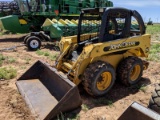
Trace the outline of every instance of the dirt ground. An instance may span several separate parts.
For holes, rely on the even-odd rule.
[[[67,118],[68,117],[74,117],[81,120],[116,120],[131,103],[135,101],[145,106],[148,106],[148,103],[153,89],[157,82],[158,84],[160,80],[160,63],[151,61],[149,61],[150,63],[149,68],[145,71],[144,72],[143,77],[140,82],[136,85],[131,87],[126,87],[121,84],[118,81],[105,97],[95,98],[91,97],[86,93],[81,91],[81,95],[83,102],[81,109],[79,109],[70,113],[66,113]],[[40,59],[50,64],[51,65],[53,65],[53,61],[49,60],[46,56],[40,56],[35,53],[37,52],[32,52],[27,50],[26,46],[19,47],[13,50],[3,51],[1,51],[3,48],[7,48],[19,45],[24,42],[20,39],[16,38],[20,36],[2,36],[0,41],[0,53],[7,57],[11,57],[15,59],[16,59],[16,61],[12,63],[8,62],[4,62],[2,66],[10,66],[14,67],[17,71],[19,75],[15,78],[10,80],[0,80],[0,120],[32,120],[35,118],[34,117],[30,112],[29,108],[26,106],[24,101],[19,94],[17,88],[15,84],[15,82],[19,77],[21,75],[36,61]],[[49,52],[55,54],[55,52],[52,48],[51,50],[52,46],[51,44],[48,48],[46,44],[42,46],[42,50],[51,51]],[[26,62],[27,58],[30,61]],[[8,40],[4,38],[8,37]],[[10,37],[13,39],[9,39]]]

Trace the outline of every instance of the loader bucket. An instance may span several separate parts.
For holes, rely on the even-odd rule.
[[[78,87],[68,79],[64,76],[59,74],[59,73],[56,69],[51,67],[47,64],[41,61],[38,61],[29,69],[17,80],[16,84],[20,93],[31,110],[32,113],[40,120],[47,120],[55,117],[59,113],[72,110],[80,106],[82,102],[79,94]]]
[[[118,119],[119,120],[160,120],[160,115],[157,113],[148,108],[145,107],[141,105],[136,102],[133,102],[124,112]]]

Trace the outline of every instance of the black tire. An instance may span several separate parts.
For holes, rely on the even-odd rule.
[[[92,63],[88,66],[84,72],[83,78],[83,82],[82,83],[84,87],[84,88],[90,95],[95,96],[102,96],[104,95],[111,89],[115,82],[115,71],[113,67],[108,63],[102,61],[98,61],[94,63]],[[102,79],[102,77],[103,73],[105,76],[104,75]],[[108,79],[103,79],[106,78]]]
[[[142,77],[143,69],[143,64],[142,60],[137,57],[131,56],[128,57],[121,61],[117,68],[117,79],[121,81],[124,85],[129,86],[130,86],[137,83],[141,78]]]
[[[160,84],[158,85],[156,85],[156,87],[152,94],[151,98],[149,102],[149,106],[148,107],[157,112],[160,114]]]
[[[24,40],[24,44],[26,44],[28,38],[32,36],[30,35],[26,35],[28,36],[25,36]]]
[[[34,50],[40,49],[41,45],[41,41],[38,37],[34,36],[32,36],[27,39],[27,43],[26,43],[29,50],[36,51]]]

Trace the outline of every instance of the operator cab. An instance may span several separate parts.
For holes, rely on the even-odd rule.
[[[89,44],[93,44],[98,43],[107,42],[120,39],[124,39],[126,38],[145,34],[145,28],[144,23],[141,16],[140,15],[137,11],[134,11],[122,8],[90,8],[88,9],[82,9],[79,19],[78,27],[77,42],[78,46],[73,50],[71,58],[75,58],[73,59],[76,60],[83,50],[84,46],[85,46]],[[132,20],[134,20],[134,25],[132,21]]]
[[[20,11],[22,14],[30,12],[43,12],[43,3],[45,6],[44,0],[14,0],[18,3],[20,10]]]
[[[105,42],[120,39],[126,38],[138,35],[141,35],[145,33],[145,29],[143,21],[141,17],[137,11],[134,11],[123,8],[108,8],[104,13],[102,21],[103,21],[101,27],[99,39],[99,42]]]
[[[105,42],[119,39],[131,37],[137,35],[141,35],[145,33],[145,27],[142,18],[138,12],[134,10],[130,10],[123,8],[119,8],[113,7],[115,8],[99,8],[87,9],[83,9],[80,15],[79,19],[78,32],[77,41],[79,45],[83,46],[89,42],[95,43],[100,42]],[[91,36],[91,33],[95,33],[93,34]],[[85,35],[88,34],[88,36]]]

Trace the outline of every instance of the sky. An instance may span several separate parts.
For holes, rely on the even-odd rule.
[[[160,23],[160,0],[109,0],[113,2],[115,8],[116,7],[122,7],[127,8],[133,10],[137,10],[141,15],[144,21],[146,22],[150,21],[149,20],[150,17],[152,21],[158,23],[156,22]]]

